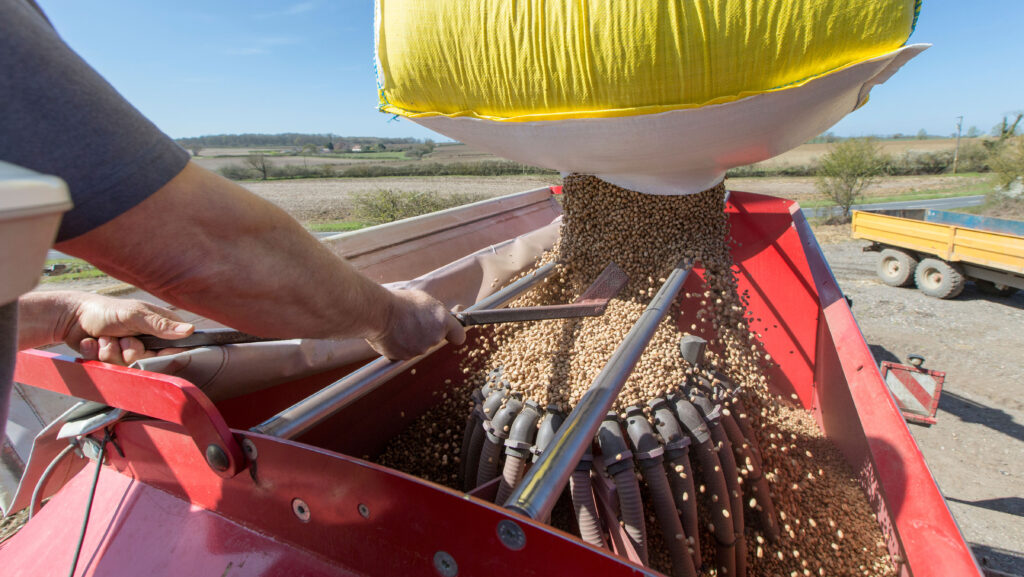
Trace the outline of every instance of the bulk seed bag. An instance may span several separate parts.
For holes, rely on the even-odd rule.
[[[608,0],[481,0],[470,3],[454,0],[376,0],[377,76],[381,111],[406,117],[442,134],[528,164],[596,176],[618,186],[654,194],[689,194],[719,183],[728,168],[763,160],[800,144],[828,128],[867,100],[868,92],[926,46],[904,46],[915,24],[919,3],[914,0],[638,0],[631,2]]]

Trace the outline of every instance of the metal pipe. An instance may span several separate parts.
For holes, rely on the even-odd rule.
[[[394,361],[382,356],[250,429],[254,432],[285,439],[295,439],[405,371],[448,343],[442,341],[432,347],[424,354],[409,360]],[[468,311],[498,307],[506,304],[552,274],[557,263],[548,263],[466,309]]]
[[[572,472],[583,456],[604,418],[655,332],[660,322],[669,312],[690,271],[690,263],[685,261],[678,264],[660,289],[571,413],[544,454],[530,470],[505,504],[509,508],[535,519],[543,518],[549,515]]]

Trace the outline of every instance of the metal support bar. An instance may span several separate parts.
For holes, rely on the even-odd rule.
[[[602,370],[561,427],[546,451],[530,470],[503,506],[535,519],[546,519],[567,483],[572,472],[591,444],[600,425],[654,334],[660,322],[666,315],[690,272],[690,263],[680,263],[674,269],[639,319],[620,344]]]
[[[394,361],[382,356],[250,429],[254,432],[285,439],[295,439],[357,400],[381,386],[447,344],[443,340],[418,357],[401,361]],[[506,304],[552,274],[557,264],[549,263],[523,277],[466,309],[468,311],[498,307]]]

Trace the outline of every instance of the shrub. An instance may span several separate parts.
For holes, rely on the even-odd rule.
[[[958,172],[986,172],[990,170],[989,161],[989,154],[986,148],[981,142],[973,140],[969,140],[961,142],[958,165]]]
[[[842,209],[842,219],[848,219],[850,208],[860,197],[864,189],[875,181],[883,173],[887,160],[876,143],[870,139],[849,139],[834,145],[829,152],[821,158],[816,183],[818,189]]]
[[[255,177],[255,173],[251,168],[238,164],[228,164],[218,169],[219,173],[226,178],[233,180],[243,180],[253,178]]]
[[[478,201],[486,197],[481,195],[463,194],[442,195],[432,192],[401,191],[390,189],[381,189],[371,192],[353,194],[353,216],[358,220],[376,223],[384,223],[438,211]]]
[[[1024,181],[1024,137],[1015,137],[1007,139],[990,158],[991,169],[996,173],[996,184],[1002,189],[1009,189],[1015,182]]]

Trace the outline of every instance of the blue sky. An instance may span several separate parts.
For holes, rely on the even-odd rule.
[[[178,0],[174,2],[145,2],[122,0],[38,0],[64,39],[145,114],[172,137],[248,132],[311,132],[343,135],[439,137],[407,120],[394,120],[377,112],[373,62],[373,2],[369,0],[316,0],[292,2]],[[923,128],[934,134],[950,134],[955,128],[955,116],[965,115],[964,129],[974,125],[986,133],[1007,113],[1024,109],[1024,29],[1024,3],[1020,0],[926,0],[912,41],[935,44],[872,93],[871,102],[832,128],[839,135],[914,133]]]

